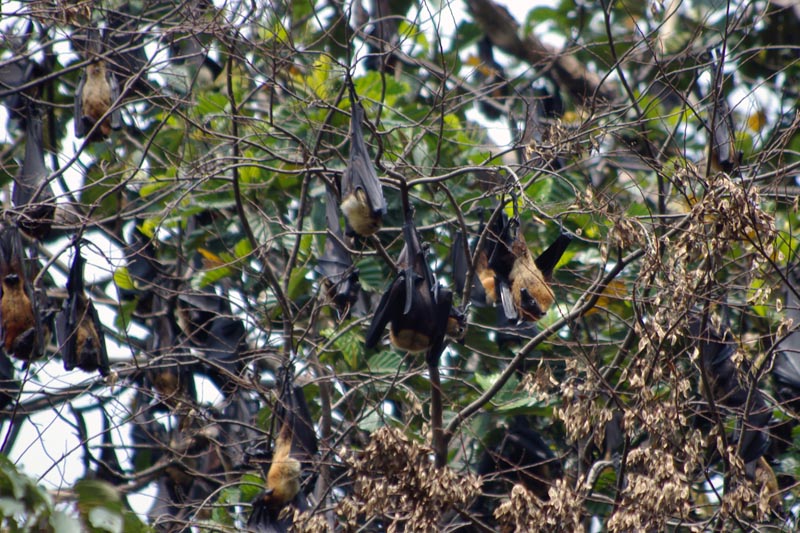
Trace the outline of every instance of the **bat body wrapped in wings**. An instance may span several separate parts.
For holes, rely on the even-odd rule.
[[[738,169],[744,154],[736,149],[735,138],[735,127],[732,113],[724,93],[723,80],[723,67],[724,59],[718,51],[711,50],[711,62],[713,85],[711,89],[711,94],[713,98],[713,105],[709,111],[710,132],[712,139],[708,144],[710,152],[711,169],[717,172],[731,173]]]
[[[374,234],[380,229],[383,219],[387,212],[387,206],[384,198],[381,184],[377,176],[374,165],[369,156],[362,130],[362,124],[364,117],[363,107],[356,97],[352,82],[348,79],[351,102],[350,153],[347,167],[343,174],[341,182],[341,209],[344,214],[349,226],[355,233],[366,237]]]
[[[52,188],[47,179],[49,172],[44,163],[44,154],[41,112],[35,104],[29,102],[27,106],[26,122],[25,151],[24,161],[19,173],[15,179],[12,194],[12,203],[19,212],[19,225],[22,230],[33,237],[39,239],[46,237],[51,228],[55,211],[55,201]]]
[[[452,311],[452,293],[437,283],[428,264],[409,210],[403,228],[405,244],[398,261],[398,266],[402,268],[381,298],[366,336],[366,348],[372,348],[377,345],[387,324],[390,324],[390,340],[396,348],[412,353],[428,352],[432,358],[437,358],[443,349],[445,336],[449,330],[463,337],[464,317]]]
[[[280,512],[290,505],[301,511],[307,508],[306,494],[312,490],[316,477],[312,460],[318,451],[317,439],[310,413],[301,387],[294,385],[290,370],[286,369],[281,394],[274,412],[279,428],[266,478],[266,489],[253,501],[253,510],[248,520],[248,527],[261,533],[284,532],[288,531],[292,524],[291,513],[282,517]]]
[[[119,86],[113,73],[109,70],[105,60],[98,56],[102,45],[96,31],[92,30],[89,34],[89,51],[90,61],[81,77],[76,91],[74,105],[74,121],[75,135],[80,138],[88,136],[90,142],[102,141],[110,135],[111,131],[121,128],[120,110],[111,108],[119,97]]]
[[[0,277],[2,293],[0,300],[0,337],[6,354],[29,362],[41,356],[44,345],[43,329],[38,312],[37,300],[34,296],[19,231],[16,226],[6,226],[0,230]]]
[[[80,245],[76,244],[74,257],[67,283],[67,298],[60,313],[56,318],[56,330],[60,353],[66,370],[77,368],[87,372],[99,371],[101,375],[108,376],[110,372],[109,361],[101,322],[93,303],[85,294],[83,272],[85,261],[80,252]]]
[[[318,270],[325,280],[329,297],[340,312],[345,313],[358,299],[360,288],[358,269],[354,267],[350,254],[347,249],[342,243],[344,236],[341,230],[335,199],[333,194],[329,189],[327,193],[326,218],[328,232],[325,243],[324,252],[318,259]]]

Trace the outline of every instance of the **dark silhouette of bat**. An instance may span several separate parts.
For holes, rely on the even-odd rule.
[[[27,361],[31,361],[41,356],[44,345],[43,329],[38,311],[38,301],[34,296],[19,231],[16,226],[6,226],[0,230],[0,278],[2,285],[2,297],[0,297],[0,315],[2,319],[1,330],[2,345],[6,354]]]
[[[723,86],[723,69],[724,59],[718,50],[710,50],[713,85],[711,91],[714,103],[709,113],[710,134],[712,138],[709,144],[712,170],[728,173],[734,172],[741,163],[743,153],[736,150],[735,141],[735,127],[731,110],[725,96]]]
[[[362,130],[362,124],[364,117],[364,110],[357,98],[351,79],[348,77],[347,82],[350,93],[351,107],[350,142],[350,154],[348,164],[342,176],[341,183],[341,209],[344,214],[350,228],[356,233],[362,236],[371,236],[381,227],[383,218],[387,213],[387,207],[380,182],[377,176],[374,165],[369,156]]]
[[[151,335],[146,343],[151,361],[147,373],[148,379],[160,398],[170,409],[184,414],[192,409],[196,402],[197,397],[193,373],[194,359],[180,334],[174,319],[174,304],[167,301],[158,295],[154,295],[152,303]]]
[[[343,317],[358,299],[360,288],[358,269],[353,266],[352,260],[347,248],[343,245],[344,235],[341,230],[335,197],[332,191],[328,189],[326,199],[326,219],[328,231],[324,247],[324,252],[317,261],[317,270],[323,276],[327,294]]]
[[[209,377],[224,394],[231,395],[237,388],[236,379],[244,372],[246,365],[242,353],[247,350],[245,328],[242,320],[232,316],[230,301],[210,289],[206,292],[198,292],[182,291],[177,300],[177,314],[179,323],[189,342],[204,354],[202,363],[197,370]]]
[[[704,325],[700,317],[694,317],[690,323],[689,332],[699,345],[700,359],[705,375],[709,378],[711,392],[714,402],[740,414],[736,430],[732,438],[733,443],[738,443],[739,455],[744,463],[747,474],[753,478],[760,459],[769,448],[769,433],[768,428],[772,413],[762,392],[757,388],[751,392],[749,386],[742,382],[736,365],[732,359],[735,349],[735,342],[729,328],[719,331],[708,324]],[[747,410],[748,397],[751,401]],[[742,416],[746,409],[747,415]]]
[[[43,67],[38,63],[26,57],[24,50],[19,50],[18,55],[23,56],[14,61],[4,63],[0,68],[0,92],[3,96],[3,101],[9,113],[10,118],[17,121],[22,128],[26,127],[27,108],[31,105],[31,98],[37,99],[40,87],[35,85],[22,89],[35,80],[44,76]]]
[[[512,256],[500,257],[506,249],[502,242],[512,242],[509,232],[510,228],[507,215],[501,210],[495,218],[487,230],[483,220],[483,212],[480,213],[481,222],[478,233],[480,235],[488,231],[481,249],[477,251],[475,270],[475,277],[471,291],[471,302],[479,307],[496,305],[498,298],[498,291],[502,296],[501,301],[508,302],[508,312],[511,319],[516,319],[517,315],[511,304],[510,286],[507,279],[507,275],[498,277],[496,271],[489,265],[489,258],[493,258],[494,263],[499,263],[513,261]],[[454,281],[457,290],[462,293],[466,281],[466,277],[470,264],[470,259],[463,252],[463,240],[467,238],[462,235],[457,235],[458,242],[454,242]],[[475,253],[471,248],[470,253]]]
[[[51,228],[55,211],[55,201],[52,188],[47,178],[49,174],[44,162],[44,155],[41,110],[30,101],[26,107],[26,119],[25,154],[22,166],[14,182],[12,193],[12,203],[19,213],[18,223],[21,229],[34,238],[41,239],[47,236]]]
[[[88,55],[90,61],[81,77],[75,94],[74,113],[75,135],[80,138],[87,136],[90,142],[102,141],[110,135],[112,129],[116,130],[121,127],[120,108],[111,109],[119,97],[119,86],[115,76],[107,67],[106,60],[101,57],[103,46],[96,30],[90,30],[88,38]]]
[[[313,460],[318,451],[316,435],[311,417],[302,389],[294,384],[292,376],[293,368],[285,368],[279,402],[274,411],[274,418],[280,428],[274,444],[273,452],[266,478],[266,489],[253,502],[253,510],[247,524],[249,528],[261,533],[272,532],[287,532],[292,523],[291,514],[282,516],[280,512],[289,506],[293,506],[301,511],[307,508],[306,494],[312,491],[316,475]],[[300,489],[306,487],[305,493]]]
[[[800,282],[799,284],[793,271],[786,276],[789,284],[785,286],[785,309],[786,317],[792,320],[792,330],[777,346],[777,351],[772,368],[772,375],[776,385],[776,393],[781,402],[796,412],[800,412],[800,303],[796,291],[800,290]]]
[[[517,415],[507,423],[490,432],[483,441],[484,448],[475,467],[475,473],[480,476],[482,483],[481,493],[470,506],[468,517],[473,523],[464,525],[455,530],[464,533],[470,531],[492,531],[493,513],[502,500],[502,495],[508,495],[513,485],[520,484],[533,493],[541,500],[548,500],[548,488],[563,475],[562,465],[540,433],[534,429],[531,418]]]
[[[80,243],[75,244],[75,254],[67,282],[67,290],[68,296],[61,311],[56,318],[56,330],[60,353],[66,370],[77,368],[87,372],[99,371],[102,376],[109,376],[110,366],[101,322],[92,301],[85,295],[83,272],[85,262],[80,252]]]
[[[207,87],[212,84],[223,71],[223,67],[209,56],[207,52],[208,48],[201,41],[199,36],[195,34],[187,34],[180,37],[171,43],[169,49],[173,75],[168,77],[168,82],[176,89],[185,93],[190,92],[193,86]]]
[[[477,69],[477,73],[480,80],[480,84],[486,95],[478,100],[480,109],[489,119],[496,120],[502,116],[502,112],[493,103],[500,105],[510,94],[509,84],[504,70],[494,58],[492,41],[487,35],[478,41],[478,56],[481,62]]]
[[[16,380],[14,367],[10,359],[5,355],[4,351],[0,350],[0,410],[4,410],[14,402],[16,401],[20,391],[20,383]]]
[[[437,359],[444,347],[444,341],[452,306],[452,293],[438,285],[428,264],[416,229],[413,222],[413,212],[409,207],[406,212],[403,234],[405,244],[398,260],[398,265],[401,269],[383,295],[375,311],[373,320],[367,333],[365,346],[370,349],[377,345],[387,324],[390,324],[390,340],[395,347],[413,353],[428,352],[429,357]],[[409,203],[404,198],[404,204]]]

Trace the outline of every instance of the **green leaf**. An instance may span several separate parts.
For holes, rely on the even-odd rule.
[[[125,290],[135,290],[135,285],[133,280],[126,266],[122,266],[115,269],[113,276],[113,280],[118,289]]]
[[[55,510],[50,514],[49,523],[52,528],[54,533],[82,533],[82,527],[80,521],[76,518],[65,512],[60,510]],[[125,529],[126,533],[135,533],[140,530]]]
[[[262,492],[264,491],[265,483],[263,479],[253,474],[244,474],[241,479],[241,482],[239,486],[240,490],[240,502],[250,502]]]
[[[398,352],[391,350],[385,350],[369,358],[367,362],[367,367],[372,374],[391,374],[396,373],[402,364],[403,358]]]
[[[107,508],[98,506],[90,510],[88,518],[89,522],[93,528],[104,531],[108,531],[112,533],[120,533],[124,531],[123,527],[124,523],[123,518],[119,513],[111,511]]]

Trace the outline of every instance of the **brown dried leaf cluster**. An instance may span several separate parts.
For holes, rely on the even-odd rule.
[[[433,466],[432,451],[427,447],[412,441],[398,429],[383,427],[373,433],[371,441],[360,454],[345,452],[345,461],[354,477],[354,492],[339,504],[338,509],[346,530],[356,530],[362,520],[373,520],[386,523],[387,531],[435,531],[448,512],[466,507],[479,491],[480,485],[478,478],[472,475],[460,475],[448,468],[437,469]]]

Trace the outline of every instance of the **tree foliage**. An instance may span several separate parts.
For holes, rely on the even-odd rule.
[[[86,295],[97,307],[112,365],[101,374],[61,370],[64,340],[52,337],[38,360],[22,361],[5,339],[0,365],[2,444],[0,515],[12,530],[180,531],[193,524],[212,530],[243,530],[266,484],[275,444],[300,400],[285,401],[293,383],[301,389],[319,445],[301,458],[304,503],[274,523],[310,530],[622,530],[796,528],[800,315],[797,264],[798,60],[799,10],[788,0],[749,2],[561,2],[533,7],[518,20],[491,0],[467,0],[461,4],[391,0],[364,2],[107,1],[43,1],[3,4],[0,93],[9,115],[0,156],[5,228],[22,228],[26,282],[44,331],[60,310],[86,307],[65,282],[77,252],[88,256]],[[437,282],[454,291],[454,307],[467,313],[469,330],[433,363],[383,344],[366,351],[363,338],[382,293],[397,275],[404,240],[404,190]],[[514,216],[534,257],[565,231],[575,235],[551,280],[556,302],[540,321],[515,323],[456,283],[454,257],[470,252],[467,280],[479,282],[477,250],[493,239],[492,221]],[[365,110],[364,137],[389,206],[381,230],[369,238],[334,233],[325,212],[349,162],[351,110],[348,78]],[[120,113],[121,129],[76,139],[74,95],[97,62],[105,64],[120,88],[110,108]],[[333,239],[347,250],[361,288],[353,300],[336,301],[319,261]],[[46,171],[28,201],[11,190],[26,180],[32,114],[41,115]],[[48,455],[46,467],[14,444],[27,425],[49,449],[69,432],[79,444]],[[83,472],[53,488],[38,485],[20,473],[59,469],[70,462]],[[45,188],[52,188],[56,204],[52,227],[31,226],[32,207],[49,203]],[[3,266],[3,321],[13,281]]]

